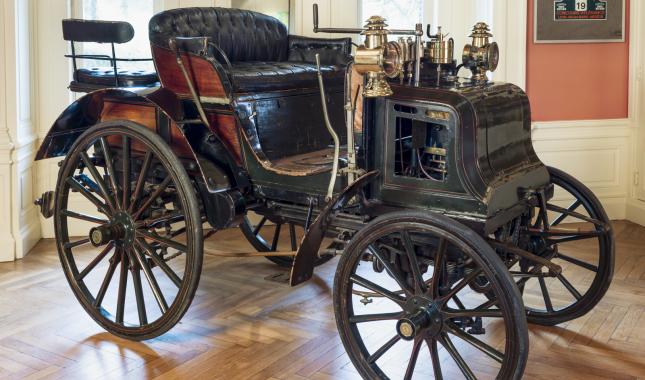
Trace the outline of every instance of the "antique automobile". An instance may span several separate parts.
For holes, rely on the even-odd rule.
[[[530,105],[526,94],[515,85],[491,81],[500,53],[487,24],[477,23],[458,61],[454,41],[439,29],[417,25],[412,30],[389,30],[384,18],[373,16],[359,29],[319,28],[314,6],[315,32],[363,35],[364,43],[354,49],[351,38],[319,39],[294,36],[278,20],[255,12],[217,8],[191,8],[165,11],[151,18],[149,34],[156,75],[121,72],[112,56],[113,70],[75,72],[73,89],[85,92],[56,120],[35,159],[61,158],[57,187],[37,200],[45,217],[53,217],[60,260],[72,290],[87,313],[108,332],[127,339],[144,340],[160,336],[176,325],[187,311],[198,287],[204,254],[204,241],[223,229],[238,227],[257,252],[229,254],[233,256],[261,256],[289,269],[292,287],[312,279],[315,267],[339,255],[333,291],[333,304],[339,334],[351,360],[363,378],[411,378],[417,376],[517,379],[523,375],[529,348],[527,322],[553,326],[585,315],[600,301],[612,280],[615,244],[609,219],[596,197],[583,184],[560,170],[543,165],[532,147]],[[127,43],[133,31],[127,23],[65,20],[66,39],[77,42]]]

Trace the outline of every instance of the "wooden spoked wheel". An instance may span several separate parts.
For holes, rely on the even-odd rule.
[[[259,252],[297,251],[301,240],[305,233],[303,227],[290,222],[270,222],[267,217],[260,217],[259,221],[255,224],[247,214],[240,225],[242,233],[252,246]],[[267,259],[281,267],[286,268],[291,268],[293,264],[293,257],[285,256],[266,256]],[[318,266],[324,264],[334,257],[333,255],[323,255],[316,260],[315,265]]]
[[[560,170],[549,167],[552,182],[555,187],[555,196],[550,202],[544,202],[535,208],[530,218],[524,218],[518,234],[518,243],[521,247],[562,267],[562,272],[556,276],[551,275],[541,266],[522,259],[510,269],[523,296],[529,322],[546,325],[554,325],[577,318],[589,312],[604,296],[612,280],[615,259],[614,238],[610,221],[599,201],[589,189],[576,179]]]
[[[159,136],[142,126],[128,121],[118,121],[99,124],[89,129],[78,138],[63,163],[60,171],[56,190],[54,216],[58,250],[64,271],[71,288],[87,313],[106,330],[121,337],[134,340],[150,339],[163,334],[176,324],[188,309],[198,285],[203,258],[202,219],[194,185],[180,161],[169,147]]]
[[[489,245],[477,233],[450,219],[429,213],[397,212],[379,218],[357,233],[349,244],[339,263],[334,284],[334,305],[338,329],[345,348],[360,374],[366,379],[474,378],[518,379],[522,376],[528,353],[528,331],[521,296],[506,267]],[[495,308],[483,309],[479,306],[488,302],[488,296],[472,288],[476,280],[484,278],[488,283],[487,292],[493,293],[498,301]]]

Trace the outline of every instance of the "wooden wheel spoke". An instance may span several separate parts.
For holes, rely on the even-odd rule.
[[[404,380],[411,380],[415,369],[419,354],[421,348],[423,343],[423,339],[415,339],[410,359],[405,373]]]
[[[561,213],[560,214],[551,224],[551,227],[554,227],[558,225],[564,221],[570,213],[574,212],[582,203],[580,200],[577,200],[566,209],[566,214],[565,212]]]
[[[547,204],[547,210],[555,212],[564,213],[570,216],[578,219],[582,221],[590,223],[602,228],[606,228],[607,224],[604,222],[597,219],[591,218],[576,212],[570,212],[566,209],[552,204]]]
[[[110,213],[107,205],[100,200],[92,194],[82,185],[75,179],[69,176],[66,181],[70,186],[76,190],[88,200],[96,206],[99,211],[109,215]]]
[[[475,310],[489,309],[491,307],[497,305],[497,301],[498,302],[497,298],[493,298],[476,307]]]
[[[122,207],[124,210],[128,210],[130,201],[131,193],[131,139],[127,136],[123,136],[123,176],[122,193],[123,191],[122,202]]]
[[[602,235],[604,233],[597,231],[592,231],[594,232],[581,233],[573,235],[567,235],[566,237],[550,238],[546,239],[547,244],[549,245],[562,244],[570,242],[579,241],[583,240],[594,239]]]
[[[442,380],[443,378],[441,367],[441,364],[439,356],[437,341],[433,339],[426,338],[426,343],[429,349],[431,358],[435,380]]]
[[[253,230],[253,234],[257,236],[262,228],[268,220],[268,218],[267,217],[263,217],[260,222]]]
[[[135,295],[140,326],[148,325],[147,319],[147,315],[144,297],[143,293],[143,289],[139,270],[136,266],[136,259],[132,256],[136,255],[130,250],[128,250],[128,256],[130,260],[130,269],[132,276],[133,280],[133,284]]]
[[[391,320],[395,320],[400,319],[403,315],[403,313],[398,312],[396,313],[384,313],[376,314],[354,315],[349,318],[350,323],[356,324],[380,321]]]
[[[575,297],[578,302],[582,299],[582,296],[578,290],[561,274],[558,274],[557,277],[559,280],[570,293]]]
[[[161,290],[157,281],[148,263],[145,259],[145,254],[139,251],[135,245],[133,255],[141,268],[154,296],[161,311],[164,315],[168,309],[168,305]]]
[[[295,226],[293,223],[289,223],[289,228],[290,238],[291,248],[294,252],[298,250],[297,237],[296,233]]]
[[[470,334],[469,334],[453,324],[449,324],[448,329],[451,333],[479,350],[491,358],[499,363],[503,363],[504,359],[504,354],[499,351],[493,347],[482,341]]]
[[[110,263],[105,276],[97,294],[95,298],[94,305],[95,308],[100,308],[109,286],[117,266],[120,260],[118,249],[111,258]]]
[[[152,204],[166,189],[172,181],[172,176],[167,176],[157,188],[146,200],[136,213],[134,213],[133,218],[134,220],[138,220],[142,213],[148,209]]]
[[[439,296],[440,282],[443,274],[443,270],[445,261],[445,255],[447,248],[447,243],[446,239],[441,238],[439,242],[434,258],[434,266],[430,289],[430,293],[433,298],[438,298]]]
[[[157,242],[163,245],[177,250],[184,253],[188,252],[188,247],[185,245],[167,238],[159,236],[158,234],[142,229],[136,231],[136,235],[140,235],[139,237],[147,238]]]
[[[98,187],[103,198],[113,213],[116,209],[116,203],[114,199],[107,188],[107,187],[96,167],[92,161],[89,157],[86,152],[81,152],[80,156],[82,160],[92,176],[95,182]]]
[[[73,242],[69,242],[64,244],[64,247],[66,250],[78,247],[89,243],[90,242],[89,238],[87,238]]]
[[[352,282],[366,288],[387,298],[391,300],[400,305],[405,303],[405,299],[402,297],[358,275],[354,274],[349,278]]]
[[[390,349],[398,342],[401,340],[400,336],[397,334],[382,346],[368,358],[368,363],[373,364],[377,361]]]
[[[446,333],[442,333],[441,336],[440,341],[446,350],[450,355],[453,359],[464,375],[468,380],[476,380],[476,377],[466,362],[463,358],[459,353]]]
[[[537,278],[540,286],[544,301],[546,309],[549,312],[553,312],[554,310],[548,289],[546,285],[546,283],[543,276],[541,276]]]
[[[111,151],[106,139],[103,136],[100,140],[101,147],[104,155],[108,179],[112,187],[114,197],[118,199],[118,188],[116,172],[114,168]],[[119,208],[119,203],[115,202],[116,207]]]
[[[113,242],[110,242],[86,267],[76,278],[77,281],[82,281],[106,256],[110,253],[114,246]]]
[[[271,247],[271,251],[277,251],[279,242],[280,234],[282,226],[282,224],[277,224],[275,228],[274,234]]]
[[[131,199],[131,203],[128,210],[131,214],[137,205],[145,184],[148,173],[152,162],[153,156],[152,152],[148,151],[145,156],[144,161],[140,170],[139,177],[136,184],[134,192]]]
[[[63,215],[71,218],[85,221],[97,224],[104,224],[108,223],[108,220],[92,216],[79,213],[67,210],[62,210],[61,213]]]
[[[413,242],[407,230],[403,230],[401,233],[402,240],[405,250],[412,272],[414,278],[415,290],[416,294],[425,294],[427,291],[427,286],[423,279],[419,266],[417,259],[416,253]]]
[[[558,252],[556,258],[558,258],[578,266],[586,269],[593,272],[598,272],[599,268],[596,266],[583,261],[573,257]]]
[[[460,299],[456,294],[452,299],[461,311],[462,310],[466,310],[466,308],[462,301]]]
[[[142,239],[137,239],[137,242],[142,249],[146,251],[153,261],[168,277],[179,289],[181,287],[182,281],[180,277],[170,268],[163,258],[158,255],[153,248],[149,245]]]
[[[374,249],[371,244],[367,249],[373,256],[375,258],[379,260],[390,275],[404,291],[408,296],[414,296],[414,290],[410,288],[407,282],[403,277],[401,273],[384,257],[377,249]]]
[[[482,270],[481,269],[477,269],[459,281],[446,295],[440,298],[446,301],[449,300],[459,293],[462,290],[472,281],[481,274]]]
[[[121,249],[120,277],[119,282],[117,302],[116,323],[120,324],[124,324],[124,313],[125,309],[126,295],[128,276],[128,261],[126,257],[125,258],[126,253]]]
[[[181,222],[185,220],[185,214],[181,211],[173,211],[175,212],[170,212],[160,216],[154,218],[143,220],[140,224],[148,228],[152,228],[157,226],[161,224],[172,224]]]

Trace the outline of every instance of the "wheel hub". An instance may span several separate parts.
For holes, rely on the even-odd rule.
[[[103,246],[114,240],[117,244],[124,245],[130,245],[134,242],[135,230],[134,222],[129,214],[125,212],[118,212],[111,218],[109,223],[91,229],[89,233],[90,242],[96,247]]]
[[[424,334],[431,336],[436,336],[442,331],[443,323],[443,318],[436,304],[429,300],[422,298],[413,298],[408,304],[406,308],[406,316],[400,319],[397,323],[396,329],[399,336],[403,339],[408,341],[413,340],[419,335]]]

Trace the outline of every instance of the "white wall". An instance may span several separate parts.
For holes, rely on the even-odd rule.
[[[0,0],[0,219],[2,227],[0,229],[0,261],[10,261],[24,256],[41,237],[40,225],[37,216],[37,211],[33,204],[34,192],[34,171],[33,158],[35,153],[37,138],[34,122],[33,53],[34,53],[31,29],[33,25],[32,12],[33,1],[28,0]]]

